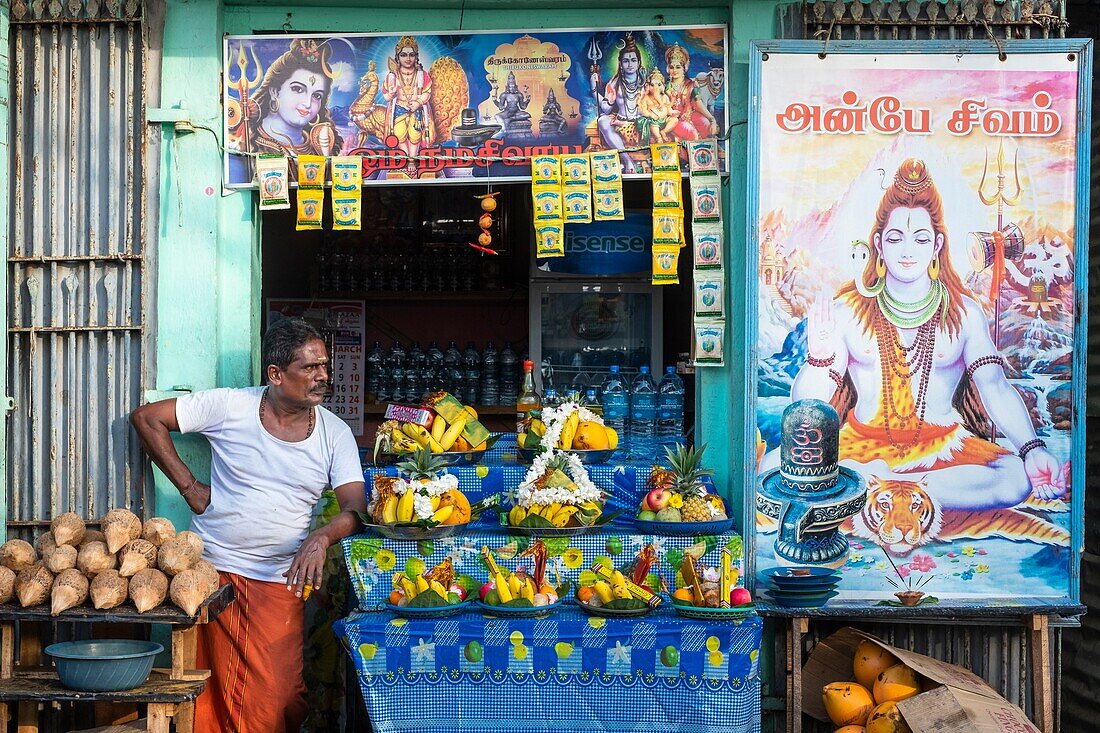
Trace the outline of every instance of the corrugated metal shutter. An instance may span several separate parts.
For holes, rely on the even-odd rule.
[[[145,503],[140,448],[126,417],[140,401],[144,382],[146,349],[145,229],[143,225],[145,124],[143,75],[145,54],[139,4],[74,0],[24,3],[11,3],[11,98],[10,239],[8,263],[8,383],[16,406],[10,417],[8,446],[8,533],[25,536],[58,513],[71,510],[94,520],[111,507],[128,507],[140,514]]]

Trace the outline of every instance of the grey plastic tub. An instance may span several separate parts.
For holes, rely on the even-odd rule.
[[[161,644],[137,640],[88,640],[57,643],[47,646],[44,652],[54,659],[61,684],[67,688],[80,691],[99,692],[128,690],[140,686],[148,679],[156,655],[165,650]]]

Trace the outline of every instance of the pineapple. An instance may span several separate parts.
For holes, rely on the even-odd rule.
[[[424,483],[437,477],[446,466],[445,461],[434,454],[427,448],[419,448],[413,453],[411,458],[396,464],[396,468],[403,474],[407,476],[411,482],[417,482]]]
[[[683,501],[680,513],[683,522],[704,522],[712,519],[705,485],[701,479],[711,472],[699,465],[706,448],[705,444],[698,450],[680,444],[675,449],[665,447],[670,469],[664,473],[671,474],[666,479],[671,483],[665,485],[669,490],[681,496]]]

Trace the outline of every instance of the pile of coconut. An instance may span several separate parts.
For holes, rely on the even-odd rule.
[[[191,531],[177,532],[170,520],[158,516],[142,523],[136,515],[125,509],[112,509],[101,519],[101,531],[87,528],[84,519],[71,511],[52,519],[51,530],[37,537],[33,546],[24,540],[12,539],[0,546],[0,603],[10,603],[14,597],[24,607],[41,605],[49,601],[52,616],[84,604],[89,600],[96,609],[112,609],[131,599],[139,614],[161,606],[168,597],[189,615],[194,615],[202,602],[217,590],[220,583],[218,573],[210,563],[202,559],[203,542]]]

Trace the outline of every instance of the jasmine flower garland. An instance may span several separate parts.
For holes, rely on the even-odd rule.
[[[415,482],[405,479],[401,479],[394,482],[392,487],[395,494],[402,496],[411,489],[415,492],[413,504],[415,518],[421,520],[431,519],[434,513],[431,498],[439,496],[449,490],[457,490],[459,485],[457,476],[450,474],[443,474],[425,482]]]
[[[535,505],[549,505],[555,503],[577,505],[590,501],[601,503],[602,494],[599,488],[592,482],[579,458],[573,454],[555,449],[548,449],[536,457],[516,492],[516,503],[525,508]],[[537,483],[548,472],[550,463],[559,459],[564,461],[564,471],[577,486],[576,491],[563,487],[540,488]]]
[[[604,426],[603,419],[585,407],[575,402],[566,402],[553,408],[542,410],[542,420],[546,427],[546,431],[540,441],[545,450],[553,450],[557,446],[568,418],[572,412],[577,411],[580,422],[594,422]]]

